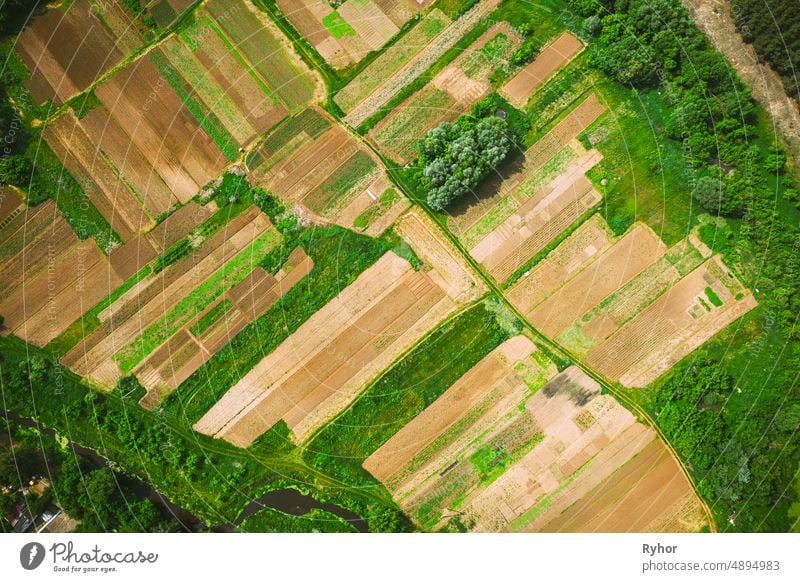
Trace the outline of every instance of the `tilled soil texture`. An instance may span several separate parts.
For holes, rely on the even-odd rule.
[[[520,108],[524,107],[533,92],[583,49],[583,43],[568,32],[564,32],[540,52],[536,58],[516,75],[499,92],[514,106]]]
[[[281,419],[285,420],[296,441],[301,441],[353,400],[369,380],[390,364],[395,358],[451,312],[456,304],[426,272],[413,270],[408,262],[389,252],[313,316],[233,387],[193,427],[200,432],[224,439],[238,446],[245,447]]]

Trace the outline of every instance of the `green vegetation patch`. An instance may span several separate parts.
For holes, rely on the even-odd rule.
[[[353,533],[358,532],[354,526],[335,515],[320,509],[313,509],[304,515],[295,517],[269,508],[264,508],[245,519],[240,525],[238,530],[253,533]]]
[[[82,119],[92,110],[98,107],[102,106],[102,104],[93,91],[90,91],[80,94],[70,99],[67,104],[73,111],[78,119]]]
[[[219,320],[224,317],[233,305],[230,300],[224,299],[215,305],[207,312],[197,320],[197,322],[190,328],[190,332],[197,337],[207,330]]]
[[[709,285],[704,290],[705,294],[713,306],[718,307],[723,306],[723,301]]]
[[[335,39],[340,39],[346,36],[356,36],[356,32],[344,19],[338,12],[335,10],[321,19],[322,23]]]
[[[400,194],[393,188],[388,188],[381,196],[377,203],[373,205],[356,217],[353,223],[353,227],[362,231],[366,230],[373,221],[382,216],[401,198]]]
[[[177,16],[177,14],[167,0],[161,0],[147,9],[157,25],[162,29],[167,27],[174,21]]]

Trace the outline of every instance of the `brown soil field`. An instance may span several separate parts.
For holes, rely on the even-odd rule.
[[[523,314],[527,315],[558,288],[580,271],[599,254],[603,253],[616,240],[606,223],[598,213],[585,222],[516,283],[511,288],[507,294],[508,298]]]
[[[477,532],[514,531],[697,531],[707,523],[701,505],[680,468],[658,437],[609,395],[600,395],[600,386],[575,366],[555,375],[555,366],[540,354],[527,338],[515,337],[498,347],[367,459],[363,466],[386,485],[396,502],[422,528],[452,530],[463,527]]]
[[[623,285],[651,264],[665,252],[665,245],[655,233],[641,223],[637,223],[629,232],[605,252],[601,254],[590,264],[534,309],[525,315],[541,332],[553,339],[562,332],[575,320]]]
[[[598,118],[606,110],[594,94],[590,94],[565,117],[535,143],[525,151],[523,158],[516,163],[508,164],[495,179],[490,181],[470,200],[466,200],[460,205],[455,205],[448,219],[448,228],[459,237],[493,210],[512,193],[521,188],[527,189],[526,183],[541,172],[550,160],[566,147],[571,147],[579,158],[590,163],[592,158],[598,154],[592,150],[588,152],[574,139]]]
[[[659,439],[653,439],[642,451],[628,461],[581,499],[551,520],[536,529],[543,532],[698,532],[706,522],[703,508],[673,457]]]
[[[78,92],[84,90],[124,57],[116,46],[114,36],[93,13],[91,3],[87,0],[78,0],[69,4],[69,9],[51,9],[33,19],[32,24],[24,29],[19,36],[16,48],[20,56],[30,71],[33,81],[30,85],[37,99],[53,99],[56,104],[61,104]]]
[[[116,229],[121,225],[125,233],[134,233],[152,226],[152,220],[125,182],[121,179],[116,169],[91,140],[85,132],[81,123],[70,110],[53,121],[43,130],[43,135],[48,144],[67,170],[82,184],[93,183],[93,187],[84,188],[87,195],[107,221]],[[130,234],[124,239],[130,238]]]
[[[109,253],[108,258],[112,268],[119,278],[126,280],[134,274],[141,268],[156,257],[157,251],[145,236],[138,235],[122,245],[116,247]]]
[[[11,189],[4,186],[0,186],[0,231],[17,215],[25,210],[22,204],[22,200],[19,195]]]
[[[1,245],[4,251],[0,268],[0,280],[4,281],[0,294],[0,313],[4,318],[4,326],[26,341],[42,346],[55,337],[104,296],[112,292],[123,280],[115,274],[107,259],[92,240],[79,241],[52,201],[48,201],[32,209],[8,214],[0,227]],[[16,197],[9,196],[12,205]]]
[[[18,220],[11,220],[6,230],[13,234],[2,243],[0,278],[4,283],[0,296],[4,295],[15,286],[14,281],[34,273],[47,266],[48,260],[56,257],[78,241],[68,223],[62,218],[55,205],[48,200],[33,211],[22,213],[21,218],[27,218],[19,227]]]
[[[227,163],[221,151],[200,126],[169,85],[162,79],[149,57],[145,56],[117,72],[114,76],[96,88],[95,93],[117,123],[128,136],[132,147],[137,148],[164,181],[179,202],[185,203],[204,186],[218,176]]]
[[[718,256],[714,256],[681,280],[603,342],[587,354],[586,361],[612,380],[618,380],[627,386],[638,387],[646,386],[730,323],[757,305],[755,299],[722,262]],[[707,287],[722,301],[722,306],[715,306],[706,294]]]
[[[615,239],[603,219],[596,215],[580,227],[510,288],[507,297],[536,328],[611,380],[633,387],[646,386],[726,326],[757,305],[755,299],[711,250],[692,234],[669,249],[648,227],[638,222],[621,239]]]
[[[193,427],[199,432],[227,440],[236,446],[247,447],[259,436],[281,419],[286,422],[295,440],[301,441],[349,404],[372,378],[389,365],[400,354],[455,309],[456,305],[429,272],[413,270],[408,262],[389,251],[306,322],[225,394]]]
[[[300,199],[320,183],[359,149],[359,145],[344,129],[334,126],[313,140],[308,140],[294,150],[292,154],[268,170],[265,177],[267,187],[286,200],[291,201]]]
[[[213,214],[215,208],[213,204],[201,205],[193,201],[191,201],[167,217],[146,235],[148,240],[158,252],[162,252],[189,233]]]
[[[514,106],[520,108],[524,107],[533,92],[550,77],[583,49],[583,43],[568,32],[564,32],[540,52],[534,60],[524,68],[501,89],[500,93]]]
[[[603,198],[583,174],[582,167],[559,178],[526,202],[513,214],[470,250],[471,255],[482,264],[499,283],[504,281]]]
[[[664,502],[663,493],[666,487],[672,489],[675,497],[694,499],[691,490],[676,462],[664,462],[659,453],[665,450],[652,430],[637,422],[634,416],[609,396],[600,394],[600,387],[580,370],[573,366],[555,377],[524,404],[541,435],[532,449],[486,486],[472,490],[457,507],[462,523],[469,524],[474,531],[542,531],[572,508],[583,507],[585,521],[578,525],[564,523],[559,531],[577,531],[586,523],[596,524],[602,531],[649,531],[638,529],[658,524],[674,526],[674,521],[664,519],[666,512],[675,511],[674,506]],[[609,478],[618,492],[598,502],[597,493]],[[621,496],[615,479],[625,479],[628,497]],[[682,531],[703,524],[695,522],[677,530]],[[656,452],[657,464],[648,460],[652,450]],[[443,512],[443,520],[453,515]]]
[[[710,250],[692,235],[676,244],[663,255],[577,320],[556,340],[575,354],[582,357],[595,346],[603,341],[653,302],[658,297],[675,285],[686,274],[698,267],[710,254]]]
[[[274,277],[257,266],[249,276],[225,293],[221,298],[210,305],[158,348],[134,369],[134,373],[148,392],[140,401],[141,405],[151,410],[158,405],[163,397],[175,389],[243,329],[265,312],[311,271],[314,262],[298,246],[289,256],[283,267]],[[229,301],[233,304],[218,320],[205,330],[195,333],[191,330],[199,320],[222,301]]]
[[[83,130],[92,142],[95,158],[107,158],[116,168],[124,182],[116,189],[120,190],[126,188],[125,184],[129,184],[138,195],[141,202],[151,215],[156,216],[168,210],[178,201],[159,174],[155,171],[139,149],[133,145],[127,133],[123,130],[105,107],[96,107],[79,122],[79,131]]]
[[[317,50],[324,59],[333,67],[339,69],[359,62],[371,51],[379,49],[399,31],[399,27],[412,17],[413,13],[409,10],[398,9],[397,2],[388,1],[376,2],[369,0],[357,2],[344,2],[337,10],[341,19],[349,25],[355,34],[345,34],[336,39],[321,21],[334,12],[328,4],[314,0],[303,0],[299,2],[287,0],[278,0],[277,5],[291,23]],[[383,7],[391,9],[388,13]]]
[[[193,254],[155,274],[151,274],[125,293],[99,315],[102,325],[62,358],[62,362],[78,374],[88,377],[104,386],[112,386],[121,373],[113,357],[116,352],[131,343],[146,329],[169,311],[182,299],[258,236],[271,227],[268,219],[252,206],[249,211],[238,216],[209,239]]]
[[[0,280],[4,281],[0,289],[0,301],[21,289],[26,278],[33,276],[46,267],[62,253],[78,242],[77,238],[71,228],[61,216],[54,203],[49,200],[32,209],[27,208],[10,219],[0,233],[2,237],[0,244]]]
[[[97,248],[93,241],[89,240],[77,244],[73,252],[61,256],[51,272],[59,271],[63,273],[63,288],[56,295],[48,297],[46,303],[34,314],[26,308],[27,320],[14,332],[27,341],[36,345],[43,346],[56,337],[72,323],[102,299],[111,293],[123,282],[110,267],[107,259]],[[27,281],[25,292],[26,302],[30,302],[32,297],[39,298],[52,292],[54,278],[48,279],[48,272],[40,274],[28,287]],[[56,288],[62,287],[60,283]]]

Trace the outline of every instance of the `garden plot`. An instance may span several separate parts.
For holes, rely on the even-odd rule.
[[[439,520],[441,505],[446,505],[440,497],[460,494],[466,489],[481,486],[481,470],[500,471],[538,438],[538,432],[521,405],[556,373],[555,366],[537,350],[530,340],[522,336],[516,336],[500,345],[460,378],[442,395],[366,459],[363,465],[369,472],[385,484],[398,502],[421,525],[433,525]],[[471,472],[471,450],[482,450],[490,440],[496,462],[483,463],[475,456],[475,466]],[[453,484],[460,491],[450,490]]]
[[[431,82],[396,108],[370,132],[370,136],[378,146],[397,162],[404,164],[411,160],[416,154],[414,147],[429,129],[444,121],[450,121],[468,109],[470,105],[482,98],[492,90],[487,77],[493,70],[507,62],[508,57],[521,40],[508,24],[503,22],[493,26],[468,47],[461,55],[433,78]]]
[[[549,522],[545,519],[533,526],[537,531],[548,532],[699,532],[708,522],[700,502],[669,451],[659,439],[653,439],[642,451],[628,461],[579,500]]]
[[[279,234],[271,226],[268,219],[254,207],[249,208],[205,240],[196,238],[194,251],[182,259],[141,279],[99,314],[100,326],[62,358],[62,362],[80,375],[88,377],[104,386],[113,386],[118,377],[131,371],[160,345],[224,293],[245,278],[263,258],[280,240]]]
[[[586,172],[599,162],[601,155],[593,149],[568,166],[565,171],[525,202],[511,215],[470,250],[471,255],[484,266],[499,283],[504,281],[574,223],[591,208],[600,202],[602,198],[585,176]]]
[[[64,166],[81,186],[89,199],[112,228],[119,233],[123,241],[129,240],[136,232],[149,228],[153,223],[151,213],[145,210],[142,204],[128,185],[123,181],[117,168],[104,155],[98,155],[98,148],[89,137],[78,120],[70,110],[45,127],[42,134],[45,140]],[[159,191],[159,184],[154,182],[153,189],[155,200],[162,203],[166,200],[168,206],[176,201],[168,190],[165,198],[160,198],[163,193]],[[135,168],[138,161],[136,153],[132,151],[129,166]],[[124,142],[119,142],[120,146],[124,147]],[[110,128],[109,135],[114,134]]]
[[[377,59],[343,90],[348,97],[341,98],[346,105],[350,102],[348,88],[353,85],[365,87],[367,91],[355,90],[360,97],[350,110],[337,100],[337,102],[347,113],[344,120],[353,127],[357,127],[387,104],[393,97],[427,70],[449,50],[483,18],[489,15],[499,4],[501,0],[480,0],[478,3],[444,29],[439,28],[440,20],[431,29],[431,37],[407,52],[407,46],[403,46],[392,52],[400,43],[395,44]],[[412,30],[424,25],[432,12]],[[423,28],[419,33],[428,36]],[[381,68],[377,70],[369,70],[376,66]]]
[[[334,100],[344,112],[350,112],[364,99],[401,68],[439,34],[448,27],[451,21],[444,13],[437,9],[433,9],[419,22],[361,72],[344,88],[337,93]]]
[[[162,74],[173,84],[192,87],[185,99],[200,108],[209,112],[219,121],[220,131],[234,140],[237,148],[247,147],[250,141],[280,121],[287,112],[271,94],[264,82],[252,68],[243,64],[243,58],[227,44],[209,17],[202,16],[176,35],[172,35],[159,46],[159,53],[168,61],[162,65]]]
[[[292,24],[312,45],[331,66],[338,69],[360,62],[370,51],[378,50],[395,35],[399,32],[399,28],[413,16],[413,12],[407,8],[413,5],[402,0],[378,2],[371,0],[347,0],[335,9],[327,2],[316,0],[303,0],[299,1],[278,0],[277,5]],[[384,8],[392,8],[388,12]]]
[[[517,282],[509,291],[508,298],[534,326],[611,380],[638,387],[647,385],[727,325],[754,307],[755,299],[711,251],[693,234],[667,249],[658,236],[642,223],[637,223],[621,238],[614,237],[603,220],[597,215],[582,225]]]
[[[243,329],[265,312],[311,271],[314,262],[298,246],[288,257],[283,267],[274,276],[256,266],[247,277],[231,288],[182,327],[133,370],[139,381],[148,391],[139,403],[150,410],[158,405],[163,397],[175,389]]]
[[[388,366],[404,351],[462,304],[472,298],[476,284],[457,262],[430,238],[426,226],[412,214],[406,227],[418,229],[422,237],[408,241],[426,265],[416,272],[407,261],[389,252],[315,314],[225,394],[193,427],[198,431],[245,448],[277,422],[284,419],[296,441],[302,441],[349,404],[372,378]]]
[[[466,199],[454,206],[447,220],[448,227],[462,242],[467,248],[473,248],[511,216],[532,197],[548,189],[548,184],[552,182],[556,187],[564,181],[558,178],[560,174],[572,175],[581,169],[585,172],[597,163],[599,154],[593,150],[588,151],[576,140],[577,136],[596,120],[605,110],[594,94],[590,94],[548,132],[524,152],[524,156],[509,160],[497,177],[484,184],[472,199]]]
[[[84,90],[121,61],[125,55],[143,43],[140,27],[135,24],[121,6],[111,2],[98,3],[87,0],[75,0],[64,8],[52,9],[37,17],[20,34],[15,48],[32,76],[26,84],[36,102],[41,103],[50,100],[61,105],[74,95]]]
[[[586,355],[586,361],[611,379],[618,380],[626,386],[641,387],[649,384],[726,326],[756,306],[756,300],[723,263],[719,256],[713,256],[678,282]]]
[[[524,275],[507,293],[508,299],[526,316],[556,290],[593,260],[597,254],[602,253],[617,240],[606,223],[599,214],[595,214],[580,226],[540,262]]]
[[[0,293],[0,314],[4,319],[4,327],[30,343],[42,346],[55,337],[102,298],[118,287],[122,282],[110,265],[109,261],[92,240],[79,241],[52,201],[48,201],[33,208],[18,206],[8,212],[0,227],[0,279],[3,283]],[[10,196],[9,207],[14,205],[15,197]]]
[[[535,90],[567,63],[583,49],[583,43],[568,32],[564,32],[541,51],[535,59],[518,73],[499,91],[512,105],[518,108],[523,108]]]
[[[291,44],[282,34],[267,16],[253,6],[240,0],[211,0],[202,6],[212,18],[214,33],[219,35],[230,49],[240,54],[247,67],[255,72],[271,94],[291,113],[300,111],[311,103],[322,99],[322,83],[319,77],[306,66],[295,52]]]
[[[548,529],[573,532],[587,526],[602,531],[647,531],[651,528],[693,532],[705,523],[700,505],[676,462],[668,454],[654,433],[608,395],[600,395],[600,386],[574,366],[553,377],[553,366],[528,348],[505,357],[505,378],[498,374],[497,351],[487,357],[366,461],[365,466],[382,479],[397,501],[422,528],[465,528],[475,531],[538,531]],[[563,519],[566,509],[580,506],[586,520],[578,525]],[[413,424],[426,437],[422,440],[405,442]],[[598,486],[611,483],[614,493],[598,498]],[[397,466],[389,460],[397,454]]]
[[[574,276],[563,284],[539,305],[524,314],[541,332],[554,339],[568,328],[570,324],[647,268],[664,254],[666,247],[659,237],[650,229],[642,223],[638,223],[604,252],[594,255],[594,260]]]
[[[407,200],[394,190],[394,195],[386,195],[390,187],[379,160],[342,127],[331,122],[318,110],[311,109],[281,125],[249,156],[247,161],[254,180],[276,194],[288,204],[301,204],[305,212],[311,214],[320,220],[374,233],[382,232],[407,206]]]
[[[183,101],[161,77],[149,54],[122,69],[93,90],[99,103],[80,120],[70,112],[64,113],[45,129],[44,136],[64,165],[74,174],[98,209],[113,226],[123,223],[126,235],[150,228],[153,217],[166,212],[179,203],[186,203],[203,187],[218,176],[227,163],[226,157]]]

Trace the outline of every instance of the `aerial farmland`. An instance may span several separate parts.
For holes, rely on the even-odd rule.
[[[712,119],[696,138],[699,108],[681,104],[691,69],[679,51],[657,66],[623,43],[625,27],[574,2],[493,0],[160,0],[148,3],[77,0],[42,8],[3,48],[10,73],[2,95],[25,137],[0,164],[0,371],[6,412],[36,422],[107,460],[108,470],[143,483],[211,531],[624,532],[785,531],[789,505],[768,508],[753,484],[792,491],[791,414],[774,411],[757,394],[785,394],[794,329],[793,261],[768,254],[786,246],[794,231],[773,221],[796,218],[795,190],[784,149],[764,136],[766,113],[753,104],[741,106],[746,122],[730,115],[731,104],[749,98],[732,75],[715,77]],[[684,45],[716,54],[700,36]],[[781,201],[777,210],[758,197],[767,190]],[[766,441],[746,432],[763,421]],[[92,509],[77,516],[92,530]]]

